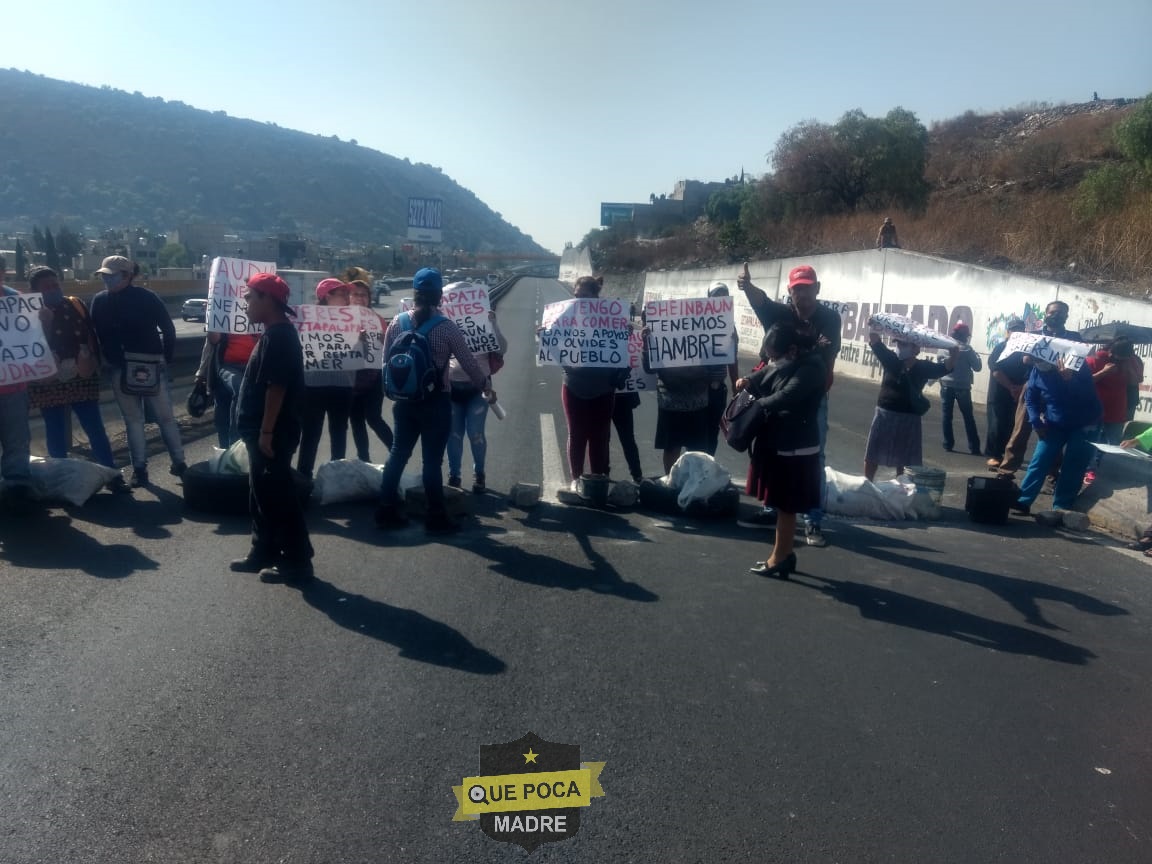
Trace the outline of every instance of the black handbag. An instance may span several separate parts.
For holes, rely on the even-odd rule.
[[[191,417],[198,418],[203,416],[206,412],[209,406],[209,396],[206,383],[202,381],[196,381],[188,396],[186,405],[188,413]]]
[[[749,390],[742,390],[731,399],[721,419],[721,429],[728,444],[738,452],[744,452],[748,450],[765,425],[766,415],[759,405],[755,396]]]

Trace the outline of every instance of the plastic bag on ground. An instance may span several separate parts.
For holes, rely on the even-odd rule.
[[[865,477],[838,472],[831,468],[825,468],[826,490],[825,512],[831,515],[868,518],[880,520],[919,519],[932,520],[940,517],[940,510],[929,494],[919,488],[906,477],[880,483],[869,482]]]
[[[227,452],[224,448],[212,447],[212,456],[207,460],[208,472],[213,474],[217,474],[221,472],[221,465],[223,458]]]
[[[678,505],[685,510],[693,500],[705,501],[718,492],[728,487],[731,481],[731,474],[718,464],[714,458],[705,452],[690,451],[681,455],[669,472],[665,482],[669,487],[679,490]]]
[[[313,491],[314,498],[322,505],[336,503],[376,500],[380,494],[383,466],[363,462],[353,459],[344,459],[325,463],[317,470]]]
[[[30,460],[30,471],[34,493],[41,500],[48,502],[62,502],[77,506],[83,505],[90,497],[115,478],[121,476],[118,470],[80,459],[44,459],[33,456]]]
[[[250,469],[249,459],[246,445],[243,440],[238,440],[232,444],[222,456],[219,463],[219,473],[238,474],[248,474]]]

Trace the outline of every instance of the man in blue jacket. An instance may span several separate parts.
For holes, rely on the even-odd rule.
[[[1039,439],[1021,487],[1020,496],[1011,509],[1026,515],[1041,489],[1046,475],[1057,458],[1063,453],[1063,465],[1054,489],[1053,510],[1071,510],[1093,452],[1092,441],[1098,428],[1102,410],[1088,364],[1083,362],[1077,370],[1066,368],[1063,363],[1055,365],[1033,358],[1033,369],[1023,395],[1029,423]]]

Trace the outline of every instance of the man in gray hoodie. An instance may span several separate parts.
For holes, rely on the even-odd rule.
[[[970,346],[971,332],[968,324],[959,321],[952,329],[951,335],[960,345],[952,371],[941,378],[943,450],[951,452],[954,448],[953,417],[953,406],[958,405],[964,423],[969,452],[973,455],[982,455],[978,429],[974,416],[971,395],[974,373],[982,370],[982,359]]]

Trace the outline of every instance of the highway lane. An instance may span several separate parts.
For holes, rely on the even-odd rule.
[[[581,759],[605,761],[604,796],[583,813],[579,835],[539,853],[563,861],[1147,861],[1151,850],[1152,755],[1147,743],[1152,600],[1146,563],[1099,538],[1055,534],[1021,519],[1004,528],[978,529],[953,507],[935,525],[829,521],[830,548],[799,551],[802,573],[792,584],[761,580],[746,572],[771,537],[765,529],[546,505],[524,512],[484,495],[465,532],[447,542],[430,542],[417,527],[389,536],[374,531],[368,504],[311,509],[319,579],[303,591],[230,574],[226,563],[246,549],[245,520],[215,521],[181,511],[178,483],[157,462],[158,489],[128,499],[102,494],[82,509],[0,524],[0,860],[293,862],[499,860],[523,854],[489,841],[474,824],[453,823],[451,786],[477,771],[477,747],[535,733],[548,740],[581,745]],[[531,335],[542,305],[565,296],[556,282],[526,278],[500,304],[499,315],[513,348],[496,384],[509,419],[489,422],[489,485],[498,492],[518,480],[541,483],[565,436],[557,369],[534,367]],[[841,380],[832,400],[831,465],[857,471],[875,386]],[[653,407],[636,412],[645,469],[657,474]],[[946,502],[955,506],[959,477],[979,460],[940,453],[954,478]],[[721,461],[739,475],[744,457],[726,450]],[[553,418],[555,440],[541,440],[541,415]],[[211,441],[190,447],[202,459]]]

